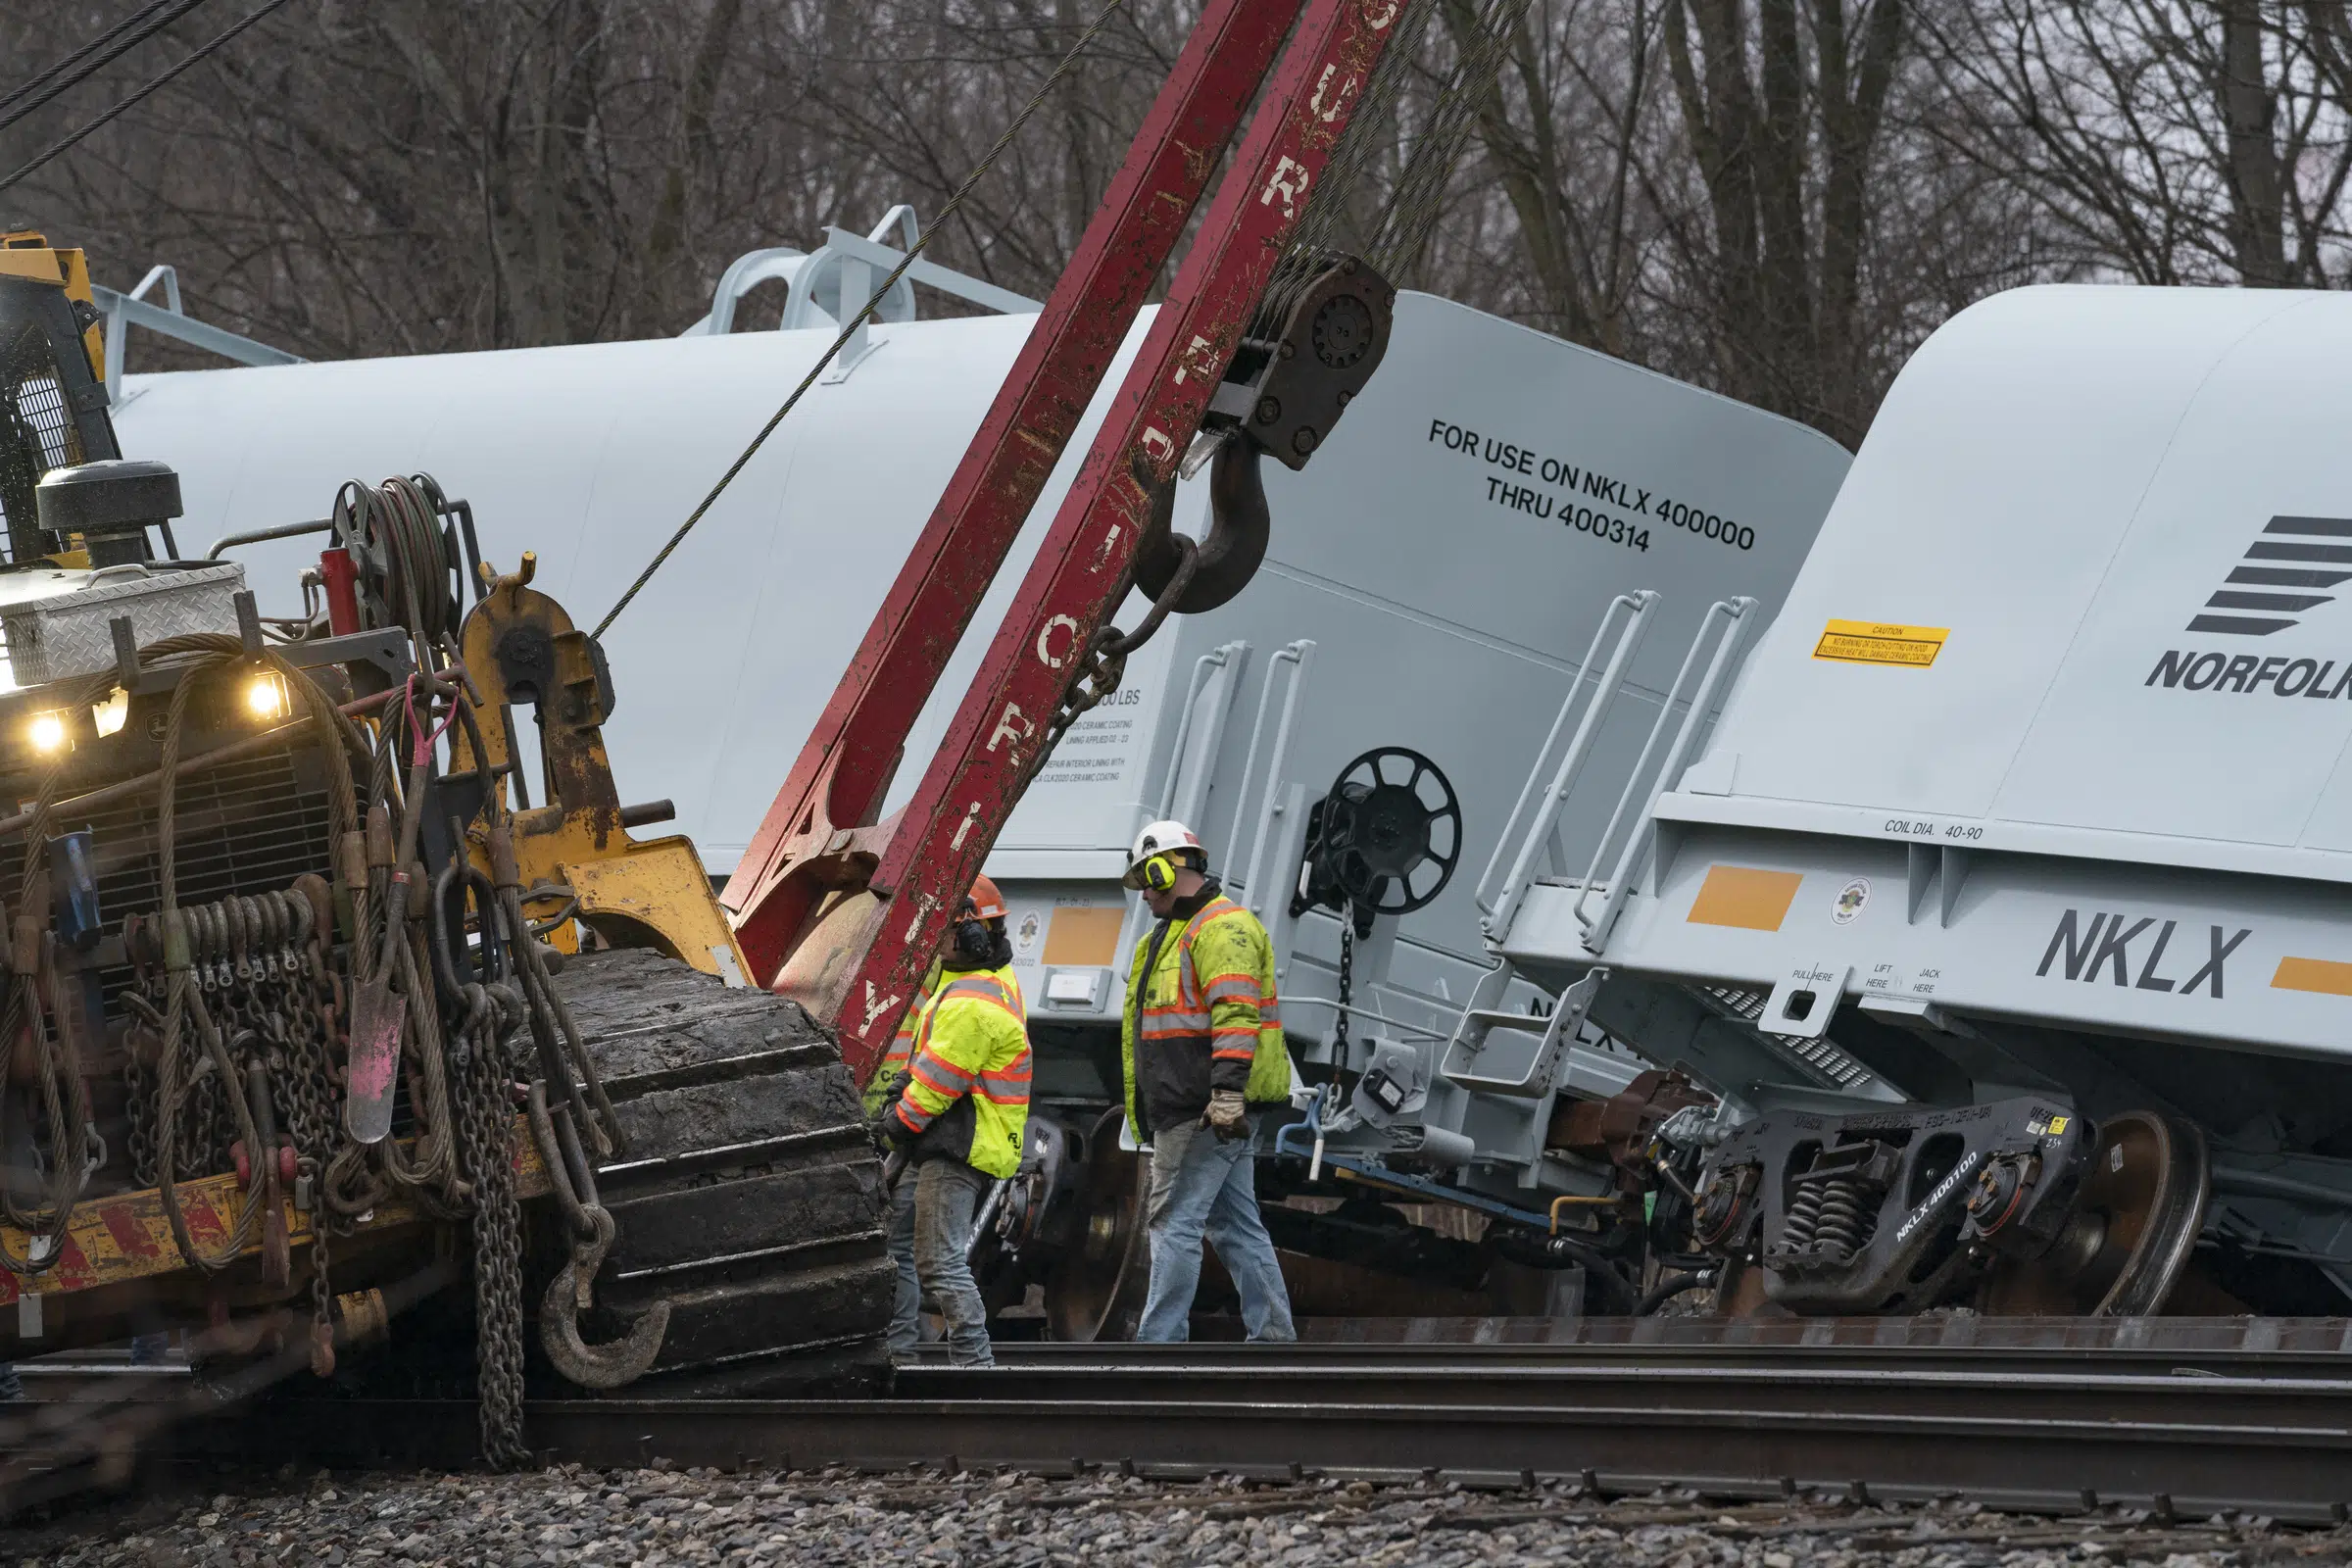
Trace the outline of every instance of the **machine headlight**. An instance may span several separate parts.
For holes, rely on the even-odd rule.
[[[65,714],[55,711],[46,711],[34,715],[28,726],[27,739],[33,750],[44,756],[54,756],[64,751],[69,746],[70,732]]]
[[[264,672],[253,677],[246,686],[244,696],[248,716],[260,722],[272,723],[285,718],[290,710],[290,697],[283,677],[275,672]]]

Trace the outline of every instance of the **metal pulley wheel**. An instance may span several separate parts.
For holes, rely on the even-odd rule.
[[[1048,1334],[1053,1340],[1079,1343],[1127,1338],[1141,1314],[1149,1284],[1149,1247],[1143,1211],[1149,1165],[1144,1157],[1119,1146],[1124,1110],[1114,1107],[1097,1120],[1087,1139],[1085,1169],[1075,1199],[1078,1208],[1074,1241],[1044,1283]]]
[[[1404,914],[1425,907],[1443,892],[1459,861],[1462,846],[1462,810],[1449,782],[1431,760],[1407,748],[1390,747],[1369,751],[1348,763],[1313,812],[1304,870],[1293,912],[1317,905],[1353,909],[1359,916]]]
[[[2204,1136],[2193,1124],[2156,1112],[2132,1110],[2104,1122],[2070,1218],[2051,1248],[2035,1258],[2004,1260],[1985,1280],[1979,1310],[1993,1316],[2143,1316],[2159,1311],[2180,1280],[2201,1229],[2209,1190],[2210,1166]]]
[[[1270,514],[1261,476],[1259,450],[1251,440],[1236,435],[1225,440],[1211,461],[1209,478],[1209,529],[1199,545],[1199,559],[1191,580],[1172,607],[1178,613],[1193,614],[1218,609],[1242,592],[1262,563],[1270,537]],[[1155,601],[1173,580],[1183,559],[1173,535],[1174,481],[1157,490],[1135,559],[1135,583]]]

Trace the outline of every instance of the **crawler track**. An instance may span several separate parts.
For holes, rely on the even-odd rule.
[[[758,989],[735,989],[647,950],[620,950],[572,959],[558,984],[596,1058],[630,1147],[599,1175],[600,1194],[618,1223],[619,1238],[600,1279],[591,1338],[609,1337],[659,1299],[672,1307],[665,1344],[644,1394],[864,1393],[888,1380],[884,1335],[896,1277],[885,1251],[879,1161],[865,1129],[857,1092],[833,1045],[798,1005]]]

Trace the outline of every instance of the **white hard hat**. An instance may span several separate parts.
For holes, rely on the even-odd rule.
[[[1146,862],[1161,855],[1188,850],[1199,856],[1205,865],[1205,853],[1198,835],[1184,823],[1173,819],[1165,819],[1148,824],[1138,835],[1131,849],[1129,864],[1122,884],[1131,889],[1140,889],[1145,886],[1141,872]]]

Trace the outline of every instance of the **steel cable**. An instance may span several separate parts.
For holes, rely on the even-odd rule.
[[[1109,0],[956,189],[928,227],[859,309],[845,321],[835,339],[774,414],[597,625],[592,635],[601,638],[692,530],[897,284],[1000,158],[1125,2]]]
[[[53,143],[0,180],[0,191],[10,188],[214,53],[281,7],[287,0],[266,0],[237,22],[82,125]]]
[[[1416,40],[1428,29],[1436,0],[1409,0],[1396,38],[1375,68],[1286,249],[1247,335],[1266,343],[1278,339],[1300,296],[1342,251],[1352,251],[1394,284],[1413,269],[1443,209],[1443,201],[1484,94],[1526,12],[1530,0],[1482,0],[1475,34],[1458,51],[1414,136],[1388,198],[1355,234],[1348,200],[1379,160],[1388,155],[1404,92],[1415,72]]]
[[[104,48],[147,18],[179,2],[179,0],[149,0],[148,4],[134,10],[94,38],[77,47],[59,60],[0,96],[0,112],[11,109],[27,95],[40,89],[62,73],[71,70],[95,51]]]
[[[0,129],[5,129],[60,96],[210,0],[155,0],[0,99]]]
[[[220,1073],[240,1134],[248,1150],[261,1149],[238,1074],[192,980],[186,913],[177,906],[177,763],[186,711],[199,672],[235,663],[247,658],[238,638],[221,634],[192,634],[164,641],[141,652],[142,667],[155,668],[186,659],[194,664],[174,687],[166,718],[158,805],[159,894],[165,929],[167,1004],[162,1016],[158,1101],[158,1189],[178,1249],[189,1263],[210,1273],[238,1257],[259,1221],[264,1183],[255,1181],[241,1205],[227,1248],[208,1254],[196,1247],[174,1189],[179,1108],[184,1087],[177,1080],[182,1028],[193,1022],[200,1057]],[[256,665],[277,676],[317,728],[327,767],[330,832],[339,838],[357,823],[358,808],[348,747],[366,748],[350,720],[309,675],[270,649],[251,657]],[[94,677],[100,689],[112,689],[112,674]]]

